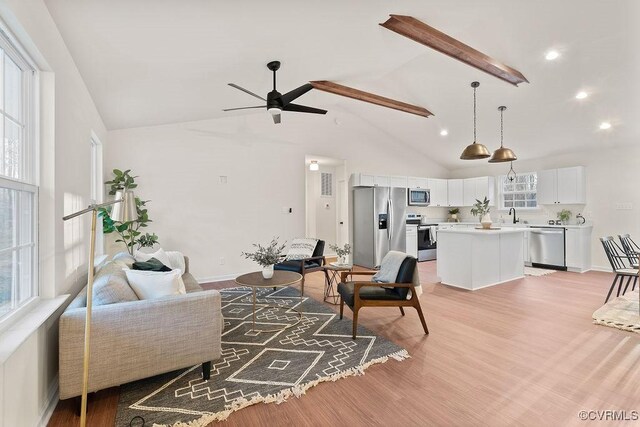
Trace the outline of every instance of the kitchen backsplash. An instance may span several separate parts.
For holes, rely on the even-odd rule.
[[[560,206],[543,206],[533,211],[517,210],[517,216],[520,221],[526,221],[532,224],[546,224],[549,219],[557,220],[557,213],[563,209],[567,209],[571,211],[571,219],[568,224],[577,224],[576,216],[579,212],[584,216],[587,222],[591,222],[588,211],[585,205],[564,205]],[[425,207],[407,206],[407,212],[420,214],[435,222],[444,222],[448,217],[448,212],[449,208],[433,207]],[[504,210],[497,210],[494,206],[490,213],[493,222],[499,223],[501,219],[505,222],[512,222],[512,216],[508,215],[508,211]],[[475,222],[479,220],[470,213],[470,207],[462,207],[457,217],[463,222]]]

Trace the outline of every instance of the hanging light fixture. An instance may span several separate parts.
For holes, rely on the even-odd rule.
[[[476,90],[480,83],[476,81],[471,83],[474,93],[473,115],[474,131],[474,138],[473,143],[467,146],[461,154],[460,159],[467,160],[483,159],[490,157],[490,153],[485,145],[477,143],[476,138]]]
[[[312,171],[318,171],[319,169],[319,165],[317,161],[318,160],[311,160],[311,162],[309,166],[309,170]]]
[[[511,149],[503,147],[503,113],[505,109],[506,111],[507,106],[501,106],[497,108],[500,112],[500,148],[496,149],[493,154],[489,160],[490,163],[497,163],[517,160],[517,158]]]
[[[517,175],[513,168],[513,162],[511,162],[511,166],[509,171],[506,176],[508,181],[510,182],[514,182],[516,179]]]

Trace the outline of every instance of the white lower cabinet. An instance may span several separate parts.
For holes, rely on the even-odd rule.
[[[580,272],[588,271],[591,267],[591,237],[592,227],[582,227],[578,228],[567,228],[565,234],[565,258],[568,271]]]
[[[418,225],[406,225],[406,253],[412,256],[417,259],[418,255]]]

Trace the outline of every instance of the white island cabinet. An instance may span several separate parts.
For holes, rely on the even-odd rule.
[[[475,290],[524,277],[524,243],[525,229],[519,228],[505,228],[497,230],[481,230],[473,228],[439,229],[437,236],[437,272],[443,284],[471,290]]]

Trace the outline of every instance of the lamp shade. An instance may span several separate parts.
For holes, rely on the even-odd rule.
[[[115,201],[121,201],[114,204],[110,217],[113,221],[122,223],[137,220],[137,214],[135,196],[133,192],[129,190],[117,190],[115,197]]]
[[[474,142],[466,147],[462,153],[459,159],[466,160],[471,160],[482,159],[490,157],[491,155],[489,151],[485,145],[478,143]]]
[[[512,161],[517,160],[517,158],[512,150],[508,148],[504,147],[499,147],[501,148],[496,149],[491,157],[487,162],[494,163],[508,162]]]

